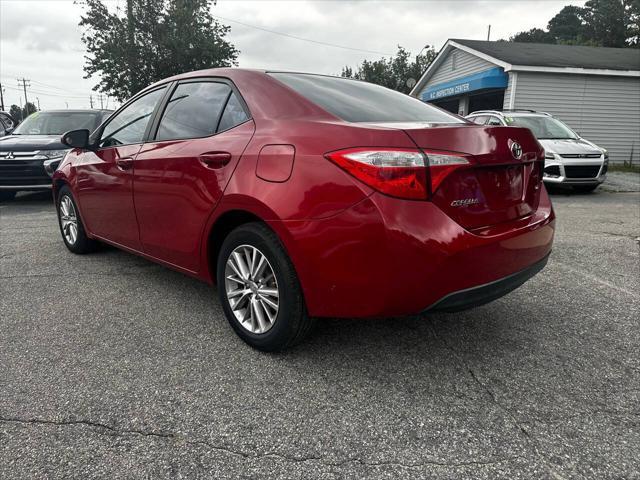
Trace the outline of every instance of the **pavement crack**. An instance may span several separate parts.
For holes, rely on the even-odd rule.
[[[324,456],[311,455],[303,456],[286,455],[275,452],[271,452],[251,454],[204,440],[192,440],[176,433],[133,429],[120,429],[104,423],[82,419],[76,420],[53,420],[37,418],[0,417],[0,423],[9,423],[25,425],[41,425],[66,427],[71,426],[85,426],[114,436],[137,435],[148,437],[156,437],[163,440],[174,440],[179,444],[201,446],[246,460],[278,459],[287,462],[297,463],[318,462],[325,466],[332,467],[341,467],[352,463],[367,467],[393,467],[411,469],[415,469],[427,467],[449,467],[488,466],[516,460],[520,457],[511,457],[483,460],[474,460],[458,462],[452,462],[433,460],[428,460],[412,463],[407,463],[396,461],[369,461],[355,457],[342,460],[330,461]]]
[[[484,383],[480,379],[469,365],[468,366],[460,354],[442,337],[438,334],[432,322],[429,323],[434,337],[444,345],[453,355],[458,362],[469,374],[473,380],[487,395],[492,403],[502,411],[510,418],[512,422],[523,435],[535,454],[547,468],[552,476],[558,480],[564,480],[564,477],[554,470],[545,457],[541,454],[537,439],[530,433],[510,410],[498,400],[493,391]]]
[[[103,423],[86,420],[52,420],[36,418],[23,419],[15,417],[0,417],[0,422],[9,423],[40,425],[67,426],[75,426],[82,425],[94,428],[103,429],[118,435],[132,434],[145,436],[167,438],[172,438],[176,436],[171,433],[158,432],[132,429],[120,429]]]

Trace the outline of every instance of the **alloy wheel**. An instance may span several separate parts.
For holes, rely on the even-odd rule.
[[[225,291],[229,304],[234,315],[243,328],[254,334],[263,334],[270,330],[275,322],[279,308],[279,293],[277,281],[272,267],[264,254],[258,249],[250,245],[240,245],[232,251],[227,260],[225,268]]]
[[[78,237],[78,223],[76,211],[72,200],[68,195],[64,195],[61,199],[59,204],[60,210],[60,220],[63,234],[66,240],[70,245],[74,245]]]

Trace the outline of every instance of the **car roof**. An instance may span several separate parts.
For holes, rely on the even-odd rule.
[[[540,112],[532,110],[503,110],[481,110],[475,111],[466,116],[488,115],[505,116],[540,116],[551,117],[552,115],[546,112]]]
[[[56,109],[54,110],[42,110],[37,113],[110,113],[114,110],[104,109]]]

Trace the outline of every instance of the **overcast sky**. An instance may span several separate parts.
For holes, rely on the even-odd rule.
[[[487,27],[491,23],[491,40],[505,38],[519,31],[545,26],[550,18],[566,4],[582,5],[585,1],[527,0],[377,1],[315,0],[218,0],[211,13],[232,27],[228,38],[240,51],[239,62],[241,67],[288,69],[338,75],[344,65],[356,66],[365,59],[373,60],[395,52],[398,44],[408,49],[415,55],[427,44],[440,48],[448,38],[486,39]],[[32,81],[27,93],[30,102],[39,99],[42,108],[88,108],[91,93],[98,107],[97,94],[91,90],[97,81],[83,79],[84,50],[78,23],[82,7],[69,0],[0,0],[0,81],[4,89],[4,105],[23,104],[22,90],[16,79],[25,77]],[[267,32],[261,28],[319,42],[328,43],[350,48],[339,48]],[[122,10],[126,4],[126,0],[111,0],[109,4]]]

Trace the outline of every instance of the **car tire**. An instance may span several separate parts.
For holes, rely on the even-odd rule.
[[[83,254],[95,251],[99,245],[97,241],[88,238],[83,224],[78,211],[77,205],[69,187],[65,186],[61,188],[56,200],[56,206],[60,231],[64,242],[67,248],[72,252],[76,254]]]
[[[576,192],[581,193],[589,193],[594,191],[600,185],[576,185],[572,187]]]
[[[280,351],[300,343],[309,333],[314,322],[307,314],[302,291],[294,267],[277,235],[264,224],[255,222],[243,225],[232,231],[224,240],[217,259],[216,275],[219,298],[228,321],[236,333],[248,344],[257,349],[264,351]]]
[[[17,191],[0,191],[0,201],[8,201],[13,200],[16,195]]]

